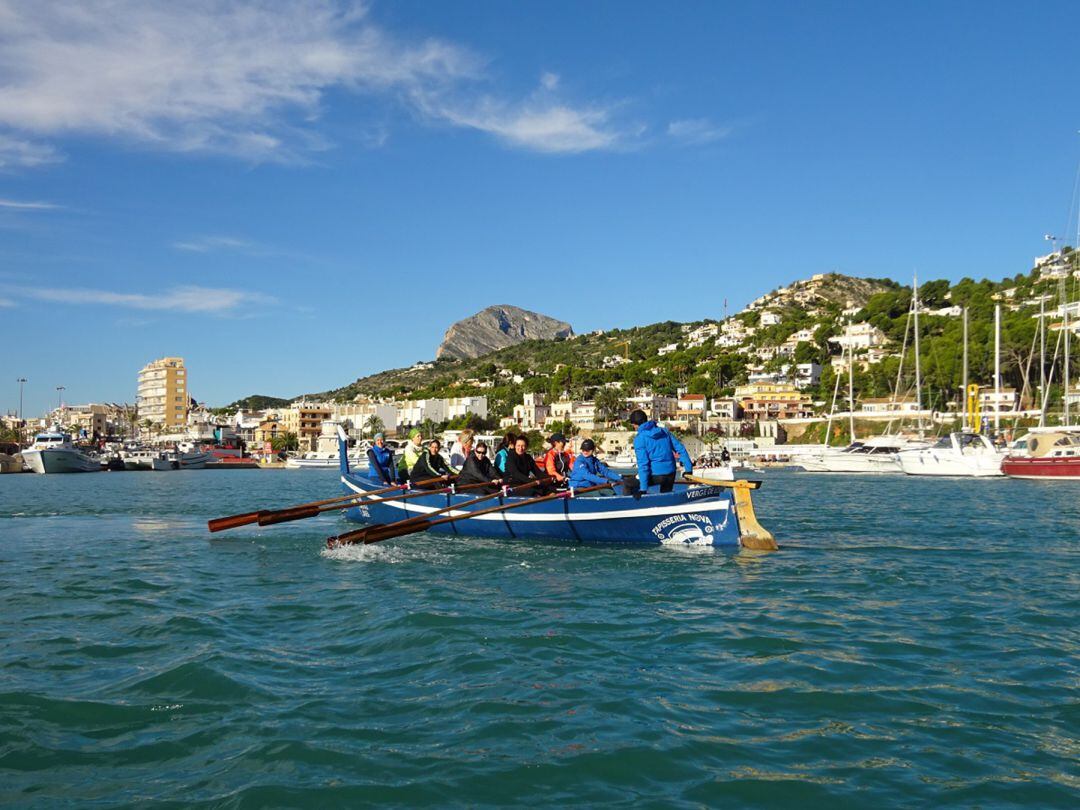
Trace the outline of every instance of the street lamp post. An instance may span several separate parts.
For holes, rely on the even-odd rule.
[[[20,426],[19,431],[20,448],[25,437],[25,426],[23,422],[23,395],[24,385],[28,379],[19,377],[17,381],[19,385],[19,408],[18,415]]]
[[[65,386],[57,386],[56,389],[58,393],[58,410],[62,408],[62,394],[64,390],[66,390]]]

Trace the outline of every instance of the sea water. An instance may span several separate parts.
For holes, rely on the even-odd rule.
[[[669,547],[595,547],[420,535],[329,553],[323,540],[347,527],[333,513],[309,521],[209,535],[207,518],[337,495],[336,473],[321,471],[188,471],[0,478],[0,802],[4,806],[522,806],[1079,806],[1078,620],[1080,612],[1080,484],[769,473],[756,497],[759,516],[783,546],[777,554]]]

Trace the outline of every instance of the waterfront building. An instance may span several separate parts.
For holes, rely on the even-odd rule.
[[[311,403],[303,401],[291,404],[290,408],[282,410],[280,414],[280,421],[285,425],[286,431],[293,433],[297,436],[299,443],[299,448],[303,451],[315,450],[318,437],[321,432],[322,422],[331,419],[331,410],[328,404],[319,402]]]
[[[993,417],[995,413],[1002,414],[1013,414],[1019,409],[1019,393],[1013,388],[1002,388],[999,392],[995,392],[993,388],[981,388],[979,394],[980,409],[983,415]]]
[[[166,430],[186,424],[189,407],[189,386],[183,359],[179,357],[166,357],[148,363],[139,373],[137,404],[139,421],[148,420]]]
[[[902,415],[917,414],[919,409],[916,399],[910,396],[902,396],[900,397],[877,397],[860,399],[860,411],[856,412],[856,416]]]
[[[504,427],[512,427],[516,425],[524,430],[532,430],[537,429],[543,425],[550,414],[550,407],[544,403],[545,397],[543,393],[524,393],[522,405],[514,405],[512,417],[503,420],[500,424]]]
[[[373,417],[382,423],[381,431],[388,435],[396,435],[398,428],[398,412],[392,403],[367,400],[348,403],[328,403],[331,414],[330,419],[343,425],[351,439],[370,438],[373,433],[369,426],[369,422]]]
[[[446,419],[453,419],[471,414],[486,419],[488,414],[488,404],[486,396],[460,396],[446,399]]]
[[[735,395],[747,417],[755,421],[785,419],[808,418],[813,416],[812,402],[809,396],[803,394],[790,383],[780,383],[760,382],[737,387],[735,391]]]
[[[397,422],[399,427],[416,426],[427,420],[437,423],[445,421],[449,419],[446,399],[403,400],[395,403],[397,410]]]
[[[548,415],[545,421],[545,428],[553,422],[570,420],[579,430],[593,431],[599,427],[596,411],[595,401],[560,400],[552,404]]]
[[[673,418],[678,408],[678,400],[674,397],[646,393],[641,395],[627,398],[628,410],[642,409],[650,419],[660,420]]]
[[[274,438],[280,435],[284,435],[288,431],[284,423],[275,419],[267,419],[260,422],[253,432],[253,442],[257,445],[262,444],[267,451],[270,452],[270,444]]]

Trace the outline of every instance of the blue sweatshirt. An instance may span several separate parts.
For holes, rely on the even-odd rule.
[[[601,484],[609,482],[621,482],[621,476],[608,469],[607,465],[595,456],[587,456],[583,454],[577,456],[569,476],[569,486],[579,488]]]
[[[680,440],[654,421],[650,420],[639,426],[634,441],[634,446],[638,468],[639,481],[643,492],[647,489],[650,477],[670,474],[675,472],[675,459],[678,455],[686,474],[692,473],[692,460]]]
[[[369,477],[392,485],[396,479],[394,473],[393,452],[385,447],[376,446],[371,447],[367,454],[370,468]]]

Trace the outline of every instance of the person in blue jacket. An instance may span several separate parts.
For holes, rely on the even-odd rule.
[[[583,488],[610,482],[622,483],[622,477],[608,469],[607,465],[595,456],[595,442],[590,439],[584,439],[580,446],[580,454],[576,457],[569,476],[569,485],[573,488]],[[586,494],[615,494],[610,490],[599,490],[594,493]]]
[[[396,479],[394,472],[394,453],[385,446],[385,439],[383,433],[375,433],[374,444],[367,452],[370,468],[371,477],[382,481],[388,485],[394,484]]]
[[[642,493],[651,485],[659,487],[661,493],[671,492],[674,486],[676,456],[681,461],[685,474],[690,475],[693,470],[692,461],[686,449],[678,439],[654,420],[649,420],[643,410],[637,409],[630,414],[629,421],[636,426],[637,431],[633,442],[638,468],[638,477]]]

